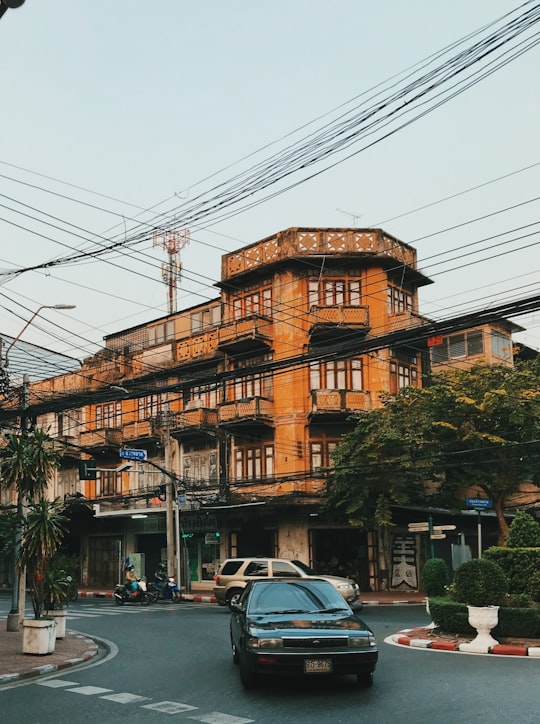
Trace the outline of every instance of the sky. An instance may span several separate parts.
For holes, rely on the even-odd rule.
[[[366,98],[386,96],[416,74],[423,60],[510,12],[513,19],[539,3],[504,0],[455,0],[451,3],[347,0],[243,0],[192,2],[181,0],[92,0],[27,0],[21,8],[7,11],[0,20],[0,49],[2,68],[2,134],[0,144],[0,332],[16,337],[41,305],[76,304],[73,310],[44,309],[24,331],[24,340],[82,360],[96,351],[105,336],[167,314],[167,292],[160,273],[166,251],[152,244],[152,225],[189,230],[189,241],[181,251],[183,274],[178,290],[178,310],[216,297],[222,255],[292,226],[381,228],[417,249],[419,268],[435,282],[420,291],[420,313],[439,320],[538,293],[540,260],[537,219],[540,183],[538,66],[540,51],[536,45],[447,102],[390,135],[369,136],[334,157],[247,196],[254,206],[231,205],[225,214],[192,219],[185,214],[213,189],[221,190],[256,163],[276,158],[315,132],[331,127]],[[540,350],[540,311],[513,320],[525,328],[515,339]]]

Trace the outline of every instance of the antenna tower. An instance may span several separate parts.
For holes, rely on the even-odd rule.
[[[155,231],[153,234],[153,246],[160,245],[167,251],[168,258],[167,262],[162,263],[162,276],[163,280],[167,286],[167,294],[168,314],[174,314],[177,310],[177,282],[181,277],[181,273],[182,267],[179,256],[179,251],[189,243],[190,233],[186,228],[182,230],[168,231]]]

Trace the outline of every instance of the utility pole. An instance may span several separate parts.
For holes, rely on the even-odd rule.
[[[174,498],[176,498],[176,484],[174,480],[169,480],[166,485],[166,529],[167,551],[167,572],[170,577],[174,572],[175,551],[174,538]],[[163,414],[163,432],[164,454],[164,466],[165,470],[170,471],[171,467],[170,463],[171,461],[170,446],[171,442],[170,429],[170,410],[167,402]]]

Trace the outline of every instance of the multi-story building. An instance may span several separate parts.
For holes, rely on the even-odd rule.
[[[107,336],[104,349],[85,361],[80,370],[32,386],[30,406],[39,399],[42,425],[65,442],[67,452],[53,492],[72,503],[72,542],[80,549],[83,583],[110,587],[116,580],[122,556],[136,554],[150,577],[159,559],[172,556],[174,546],[183,582],[211,580],[219,560],[235,555],[269,555],[304,560],[323,573],[339,561],[348,563],[363,588],[377,590],[387,572],[381,572],[378,533],[351,528],[344,519],[326,513],[320,502],[333,449],[352,425],[351,416],[378,406],[381,392],[396,392],[405,385],[419,385],[429,364],[429,346],[411,334],[406,342],[400,332],[424,324],[418,308],[418,289],[431,281],[418,270],[415,249],[378,229],[334,228],[290,228],[224,256],[218,296],[204,304]],[[456,349],[451,337],[431,340],[432,363],[439,363]],[[463,336],[480,351],[476,330]],[[80,459],[86,461],[86,473],[81,474]]]

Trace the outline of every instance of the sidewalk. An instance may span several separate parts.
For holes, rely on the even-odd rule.
[[[22,653],[23,632],[7,632],[6,627],[6,617],[0,620],[0,685],[52,673],[71,667],[89,660],[98,654],[98,645],[94,641],[87,637],[68,630],[64,639],[56,641],[55,651],[51,654],[40,656],[31,655]]]

